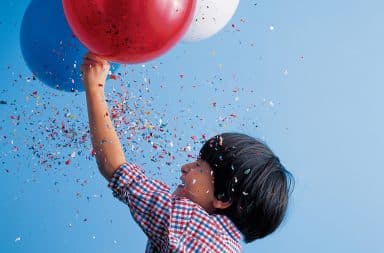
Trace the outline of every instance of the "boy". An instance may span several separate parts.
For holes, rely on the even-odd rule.
[[[108,181],[115,197],[129,206],[132,216],[149,238],[146,252],[240,252],[240,234],[247,243],[266,236],[274,231],[281,224],[287,208],[291,175],[284,168],[269,148],[255,139],[244,134],[226,133],[213,137],[204,144],[196,161],[181,167],[181,183],[172,195],[168,186],[156,180],[149,180],[138,166],[127,163],[119,140],[109,116],[104,96],[104,87],[109,68],[108,62],[89,52],[84,58],[82,69],[86,95],[92,144],[94,149],[99,170]]]

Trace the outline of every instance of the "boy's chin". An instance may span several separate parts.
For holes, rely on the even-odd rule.
[[[178,185],[173,194],[173,195],[181,197],[185,197],[185,192],[186,192],[185,188],[181,185]]]

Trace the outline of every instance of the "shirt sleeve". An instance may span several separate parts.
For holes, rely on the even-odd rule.
[[[109,183],[108,187],[112,189],[114,197],[127,204],[133,217],[154,245],[160,247],[169,246],[169,234],[174,233],[178,234],[183,232],[185,225],[188,221],[185,218],[190,216],[192,209],[185,201],[180,202],[178,198],[172,195],[168,186],[160,181],[148,179],[143,170],[136,165],[127,163],[120,166]]]

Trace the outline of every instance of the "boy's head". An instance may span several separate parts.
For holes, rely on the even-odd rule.
[[[216,209],[214,212],[226,215],[231,219],[243,234],[245,242],[249,242],[263,237],[271,233],[281,224],[287,209],[291,182],[293,178],[289,172],[283,167],[279,160],[267,146],[254,138],[244,134],[236,133],[226,133],[216,136],[207,141],[203,146],[200,151],[198,162],[202,164],[207,164],[211,170],[214,201],[212,206]]]

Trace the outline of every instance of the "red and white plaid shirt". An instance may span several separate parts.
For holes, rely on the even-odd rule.
[[[135,165],[131,164],[123,164],[115,173],[111,181],[108,186],[113,190],[113,195],[124,203],[129,206],[132,216],[142,229],[149,239],[147,245],[146,252],[210,252],[225,253],[240,252],[240,233],[230,219],[224,215],[208,214],[202,207],[186,198],[173,195],[167,185],[157,180],[151,180],[147,178],[142,169]]]

